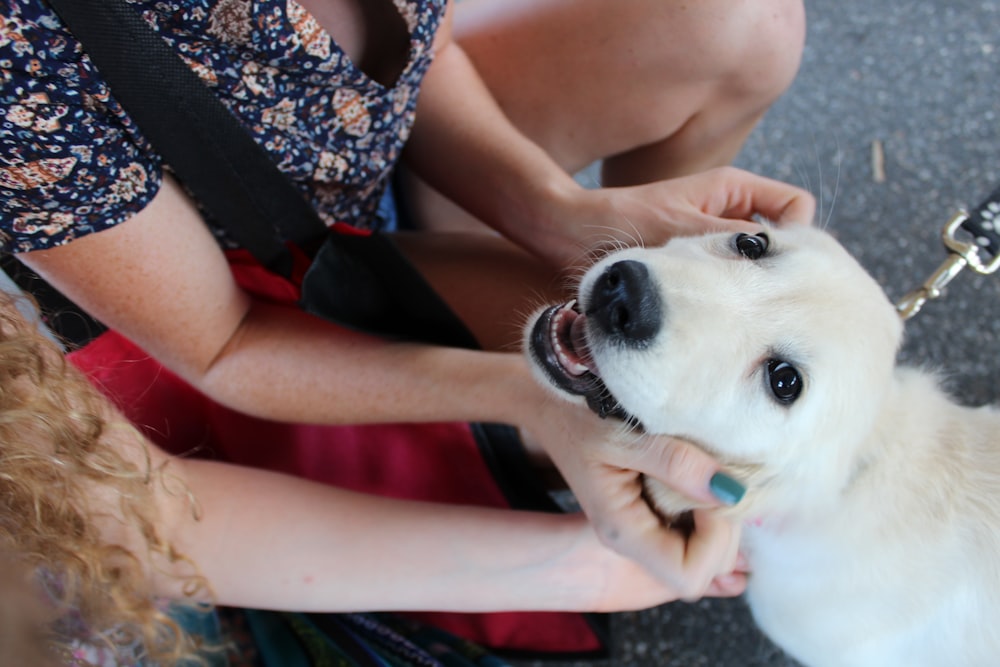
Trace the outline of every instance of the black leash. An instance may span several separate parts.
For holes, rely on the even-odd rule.
[[[897,309],[903,319],[909,319],[918,313],[927,301],[940,297],[945,287],[967,266],[980,274],[990,274],[1000,269],[1000,186],[970,212],[960,210],[944,226],[941,233],[942,241],[949,253],[948,257],[930,277],[917,289],[911,292],[898,302]]]
[[[961,226],[966,231],[974,236],[977,246],[981,247],[994,259],[1000,255],[1000,187],[998,187],[977,207],[971,212]]]

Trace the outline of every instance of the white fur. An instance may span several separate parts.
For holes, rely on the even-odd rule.
[[[641,261],[649,268],[663,301],[663,328],[649,344],[639,348],[591,341],[594,362],[607,387],[649,432],[684,436],[717,456],[748,485],[748,494],[731,512],[745,523],[743,547],[752,568],[747,598],[758,624],[775,642],[808,667],[996,667],[1000,659],[1000,413],[990,408],[971,409],[953,404],[929,374],[894,365],[903,325],[881,289],[831,236],[812,227],[768,230],[772,250],[756,262],[734,253],[731,234],[678,239],[659,249],[626,249],[604,258],[583,277],[579,299],[586,300],[590,285],[605,267],[623,258]],[[804,392],[793,405],[781,405],[770,395],[762,362],[775,355],[790,360],[804,375]],[[664,488],[650,485],[651,497],[669,515],[687,506]]]

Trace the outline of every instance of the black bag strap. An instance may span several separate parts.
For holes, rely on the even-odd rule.
[[[280,237],[306,248],[327,234],[326,228],[302,193],[290,182],[258,143],[203,82],[125,0],[47,0],[82,44],[112,89],[115,96],[194,197],[225,227],[230,235],[268,268],[287,277],[291,269],[291,255]]]

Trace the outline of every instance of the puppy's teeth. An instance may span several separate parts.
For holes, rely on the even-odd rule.
[[[581,375],[589,370],[586,366],[570,359],[570,358],[565,352],[562,347],[557,347],[556,350],[561,366],[571,375]]]
[[[555,351],[560,364],[567,373],[573,375],[581,375],[589,370],[586,366],[576,361],[574,357],[567,353],[565,348],[561,341],[559,333],[563,326],[563,321],[566,317],[565,313],[571,308],[576,301],[572,302],[564,309],[559,310],[552,319],[550,326],[550,338],[553,349]]]

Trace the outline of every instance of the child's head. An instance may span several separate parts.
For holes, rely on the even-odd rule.
[[[62,355],[56,346],[16,309],[19,299],[0,291],[0,579],[0,664],[45,664],[43,653],[61,662],[83,642],[106,652],[139,646],[164,664],[191,652],[190,640],[162,613],[150,591],[148,563],[181,558],[158,536],[153,495],[155,485],[163,483],[161,470],[150,469],[145,440],[132,427],[116,419],[108,403]],[[106,542],[101,528],[115,523],[131,527],[145,553]],[[134,448],[124,452],[108,445],[106,436],[113,429],[127,429]]]

